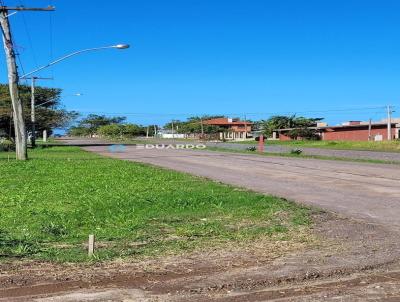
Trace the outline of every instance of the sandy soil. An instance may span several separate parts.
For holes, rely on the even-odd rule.
[[[386,297],[398,295],[400,288],[400,268],[398,261],[400,254],[400,243],[395,233],[382,226],[341,218],[333,214],[319,212],[314,214],[315,228],[311,231],[319,239],[315,244],[294,246],[275,254],[273,246],[257,242],[238,247],[234,246],[182,255],[151,259],[135,262],[129,260],[91,265],[67,265],[33,262],[16,262],[2,263],[0,267],[0,301],[205,301],[263,301],[275,299],[282,301],[309,301],[308,296],[313,301],[324,301],[328,298],[341,297],[351,300],[355,297],[366,297],[373,293],[378,297]]]

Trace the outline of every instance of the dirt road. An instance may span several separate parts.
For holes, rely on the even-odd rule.
[[[390,301],[400,301],[400,240],[398,235],[400,228],[400,174],[398,165],[388,165],[295,158],[271,157],[223,152],[164,149],[139,149],[135,146],[113,148],[98,141],[93,145],[86,141],[73,140],[68,143],[80,143],[87,150],[119,159],[148,163],[189,173],[265,193],[277,195],[339,213],[342,215],[318,212],[314,214],[314,234],[322,240],[321,245],[305,250],[300,249],[282,257],[272,258],[257,242],[249,244],[247,249],[228,247],[220,250],[154,259],[145,263],[117,262],[89,266],[28,263],[0,264],[0,301],[173,301]]]
[[[91,146],[84,149],[116,158],[152,164],[205,177],[226,183],[251,189],[256,191],[275,195],[340,213],[353,218],[362,219],[371,223],[383,224],[394,229],[400,229],[400,171],[398,165],[375,164],[296,158],[273,157],[221,152],[166,149],[139,149],[135,146],[126,146],[123,152],[112,152],[108,146]]]

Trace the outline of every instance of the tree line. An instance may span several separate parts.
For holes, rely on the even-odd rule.
[[[38,135],[45,130],[50,134],[52,133],[53,129],[69,127],[73,121],[80,115],[74,111],[69,111],[63,108],[61,104],[61,96],[62,90],[57,88],[47,88],[38,86],[35,91],[36,109],[36,131]],[[0,84],[0,138],[3,140],[13,141],[14,133],[11,98],[10,98],[8,85],[4,84]],[[27,126],[27,131],[29,135],[31,132],[31,88],[27,85],[19,85],[19,92],[23,105],[25,122]]]
[[[131,138],[139,136],[150,135],[150,136],[154,135],[155,127],[147,127],[140,125],[129,123],[125,123],[127,117],[109,117],[102,115],[91,114],[77,122],[77,125],[72,127],[68,130],[68,134],[72,136],[83,136],[88,137],[99,136],[111,138]]]
[[[271,137],[274,131],[285,129],[287,129],[287,135],[292,139],[297,139],[301,138],[304,139],[315,140],[319,139],[316,129],[313,128],[317,126],[317,123],[323,120],[323,118],[305,118],[307,117],[293,115],[289,116],[279,115],[274,116],[266,120],[262,120],[259,124],[263,132],[266,137]]]
[[[206,124],[205,121],[211,119],[225,117],[220,115],[216,116],[198,116],[190,117],[185,120],[174,120],[167,123],[162,127],[154,125],[150,126],[144,126],[130,123],[126,123],[126,117],[108,117],[104,115],[99,115],[91,114],[77,122],[76,126],[70,128],[68,134],[72,136],[83,136],[90,137],[97,136],[111,138],[130,138],[148,135],[152,137],[159,128],[169,132],[185,134],[189,136],[196,134],[203,134],[205,138],[210,137],[219,137],[211,135],[226,131],[227,129],[219,126]],[[304,139],[318,139],[317,130],[313,129],[322,118],[308,118],[300,116],[277,116],[273,116],[266,120],[256,121],[246,121],[253,124],[254,130],[261,132],[267,137],[271,137],[273,132],[282,129],[289,129],[286,134],[293,139],[303,138]]]
[[[153,136],[155,132],[162,128],[170,132],[188,134],[202,134],[207,137],[226,131],[223,127],[212,125],[206,125],[205,121],[211,119],[225,117],[222,115],[207,115],[190,117],[185,120],[174,120],[165,124],[161,127],[156,125],[146,126],[126,122],[126,117],[119,116],[113,117],[102,115],[91,114],[77,121],[80,113],[73,111],[69,111],[63,108],[61,102],[61,96],[62,90],[57,88],[48,88],[38,86],[36,89],[36,128],[38,136],[46,129],[50,135],[55,128],[68,128],[68,134],[74,136],[99,136],[111,138],[131,138],[139,136]],[[294,115],[290,116],[276,115],[265,120],[255,121],[251,121],[255,130],[261,131],[265,136],[270,137],[275,130],[282,129],[289,129],[286,134],[294,139],[300,138],[309,139],[318,139],[317,133],[313,127],[323,118],[308,118]],[[8,139],[12,141],[14,137],[11,102],[7,84],[0,84],[0,140]],[[31,88],[27,85],[20,85],[20,96],[24,105],[24,116],[29,134],[31,125],[30,119],[31,109]],[[74,122],[75,126],[71,126]]]

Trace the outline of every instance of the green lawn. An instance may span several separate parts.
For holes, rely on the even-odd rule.
[[[352,158],[337,157],[333,156],[313,155],[290,153],[276,153],[268,152],[258,153],[257,149],[253,151],[245,150],[237,150],[228,148],[216,147],[207,147],[207,151],[215,151],[235,153],[258,155],[264,156],[281,157],[301,158],[310,159],[332,160],[343,161],[355,162],[366,163],[389,164],[393,164],[400,165],[400,161],[381,160],[377,159]]]
[[[266,141],[265,144],[276,145],[281,145],[297,147],[303,147],[324,148],[331,149],[354,150],[360,150],[379,151],[396,152],[400,152],[400,140],[388,141],[374,142],[376,141],[305,141]],[[246,141],[244,142],[239,142],[237,143],[252,144],[259,144],[255,141]]]
[[[106,158],[72,147],[52,147],[30,151],[30,160],[25,163],[7,159],[9,154],[0,152],[0,206],[0,259],[24,258],[63,261],[87,261],[85,243],[89,234],[96,234],[98,245],[95,260],[112,259],[118,257],[136,257],[160,255],[167,253],[175,253],[229,243],[250,242],[258,238],[272,241],[283,240],[289,242],[306,240],[303,235],[311,225],[310,210],[285,200],[250,192],[181,173],[141,164]]]

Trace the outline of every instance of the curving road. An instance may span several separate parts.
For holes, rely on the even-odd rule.
[[[393,229],[400,229],[400,169],[399,165],[377,164],[297,158],[271,157],[233,153],[208,151],[139,149],[135,146],[127,146],[123,151],[111,152],[109,146],[85,146],[86,150],[112,157],[131,161],[142,162],[193,174],[211,179],[261,192],[275,195],[340,213],[349,217],[366,220],[369,222],[386,225]]]

